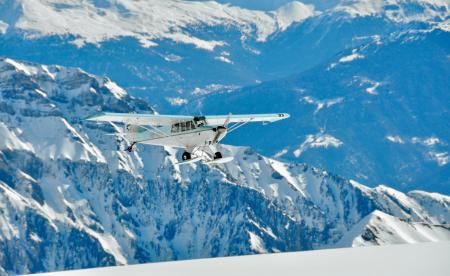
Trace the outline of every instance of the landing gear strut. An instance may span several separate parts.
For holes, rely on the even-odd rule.
[[[185,161],[191,159],[191,154],[189,152],[185,151],[182,155],[182,160]]]
[[[222,158],[222,154],[220,152],[216,152],[214,155],[214,160]]]
[[[132,142],[130,146],[128,146],[126,150],[129,152],[133,152],[135,150],[135,146],[136,142]]]

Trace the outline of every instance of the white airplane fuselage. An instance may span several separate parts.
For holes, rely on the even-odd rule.
[[[169,135],[164,135],[151,130],[142,129],[136,132],[127,132],[125,137],[129,140],[134,141],[138,143],[145,144],[163,146],[169,146],[179,148],[192,149],[199,146],[205,146],[212,145],[220,141],[227,135],[227,128],[217,129],[221,127],[202,126],[195,129],[177,132]],[[155,128],[165,133],[170,133],[170,127],[160,126]]]

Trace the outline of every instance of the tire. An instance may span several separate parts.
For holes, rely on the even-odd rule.
[[[185,161],[191,159],[191,155],[190,153],[185,151],[182,155],[182,160]]]
[[[218,159],[222,158],[222,154],[220,152],[216,152],[214,155],[214,159]]]

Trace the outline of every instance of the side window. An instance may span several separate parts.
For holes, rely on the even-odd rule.
[[[178,123],[176,123],[172,125],[172,129],[171,132],[174,133],[179,132],[180,130],[180,124]]]
[[[187,130],[191,130],[195,129],[195,125],[193,121],[188,121],[187,124]]]
[[[195,129],[196,127],[196,125],[194,121],[184,121],[186,122],[181,122],[173,124],[172,123],[171,132],[173,133],[186,131]]]

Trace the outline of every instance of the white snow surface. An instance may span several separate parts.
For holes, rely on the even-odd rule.
[[[422,22],[437,22],[446,20],[450,12],[450,2],[446,0],[355,0],[353,1],[342,1],[342,3],[333,9],[333,12],[342,12],[351,17],[379,16],[383,16],[392,21],[402,23],[407,23],[415,21]]]
[[[380,93],[376,90],[384,83],[377,81],[375,81],[366,77],[362,76],[354,76],[352,83],[356,83],[358,86],[363,88],[365,93],[372,95],[377,95]]]
[[[443,224],[450,225],[450,212],[444,211],[441,209],[444,208],[445,209],[450,208],[450,196],[446,196],[441,194],[435,193],[429,193],[421,191],[416,190],[414,191],[408,192],[408,196],[411,197],[420,204],[421,204],[426,211],[428,213],[432,216],[438,219],[439,223]]]
[[[301,22],[310,17],[318,17],[324,14],[331,15],[342,14],[346,17],[372,16],[377,17],[381,16],[398,23],[426,22],[445,31],[449,29],[450,2],[445,0],[367,0],[345,1],[332,9],[322,12],[315,11],[314,6],[295,1],[290,2],[273,11],[252,10],[213,1],[147,0],[105,0],[101,1],[91,0],[80,1],[72,0],[14,0],[3,3],[2,8],[11,10],[14,16],[0,17],[0,34],[16,29],[24,32],[25,37],[32,38],[55,35],[60,36],[75,36],[68,39],[80,48],[87,43],[100,44],[105,41],[127,37],[134,37],[145,47],[157,46],[160,40],[168,39],[178,43],[190,44],[201,49],[212,51],[217,47],[225,46],[226,42],[219,39],[202,38],[196,33],[200,27],[233,27],[242,33],[241,39],[253,38],[264,43],[274,33],[288,29],[293,23]],[[353,54],[343,58],[342,62],[348,62],[363,56]],[[226,62],[224,56],[218,56],[222,61]]]
[[[267,251],[264,246],[263,242],[259,236],[252,232],[248,231],[248,235],[249,233],[251,247],[255,252],[260,253],[267,253]]]
[[[210,1],[149,0],[145,1],[118,0],[118,1],[107,0],[100,4],[96,1],[52,0],[38,0],[34,1],[14,0],[23,9],[17,21],[13,22],[15,28],[26,31],[29,38],[53,35],[73,35],[78,37],[72,42],[81,47],[86,43],[98,44],[104,41],[128,36],[137,38],[145,48],[157,45],[159,39],[167,39],[182,43],[192,44],[199,48],[211,51],[216,47],[224,45],[224,41],[206,40],[190,34],[188,29],[201,25],[210,26],[233,26],[237,28],[247,37],[252,36],[258,41],[265,41],[269,35],[278,30],[284,30],[292,23],[301,21],[310,16],[314,15],[314,8],[298,2],[290,3],[275,12],[266,12],[246,9]],[[2,31],[7,29],[1,25]]]
[[[0,20],[0,34],[2,34],[6,33],[7,30],[9,25],[6,23]]]
[[[316,109],[314,112],[314,114],[316,114],[321,110],[325,108],[328,108],[332,106],[343,102],[343,98],[341,97],[336,98],[332,99],[327,99],[319,100],[314,98],[310,96],[306,96],[301,99],[310,104],[312,104],[316,105]]]
[[[415,276],[432,275],[450,275],[450,264],[447,259],[450,251],[450,242],[440,242],[438,243],[429,243],[381,246],[373,246],[361,248],[354,248],[319,250],[307,252],[296,252],[233,257],[204,259],[147,264],[68,271],[45,274],[50,276],[67,275],[105,276],[110,275],[124,276],[133,275],[137,276],[152,275],[170,276],[177,275],[215,275],[222,276],[231,275],[242,276],[253,275],[266,276],[279,275],[281,270],[283,275],[298,275],[302,274],[312,276],[346,275],[347,276],[376,275]]]
[[[353,49],[352,52],[352,54],[345,56],[341,57],[339,60],[340,63],[345,63],[353,61],[357,59],[361,59],[365,56],[359,53],[358,53],[356,49]]]
[[[293,1],[284,5],[277,9],[274,13],[277,20],[278,25],[281,31],[286,30],[292,23],[296,22],[300,22],[309,17],[314,16],[321,13],[316,12],[313,5],[306,5],[302,3],[297,1]]]
[[[450,240],[449,226],[431,225],[419,223],[412,223],[384,213],[380,211],[376,210],[363,219],[351,229],[343,237],[335,246],[338,247],[357,247],[371,245],[399,244],[404,243],[435,242],[442,240]],[[369,239],[376,235],[376,239]]]
[[[188,103],[188,100],[180,97],[167,97],[166,100],[173,106],[180,106],[184,105]]]
[[[387,134],[386,139],[393,143],[403,144],[405,143],[403,139],[398,135],[388,135]]]
[[[434,162],[439,166],[445,166],[450,163],[450,156],[447,150],[446,152],[447,146],[447,142],[435,136],[424,137],[422,138],[416,136],[410,137],[402,137],[399,135],[388,135],[384,138],[393,143],[402,144],[413,144],[424,147],[425,153],[425,159]]]
[[[430,158],[435,161],[439,166],[443,166],[447,165],[450,161],[450,156],[448,152],[442,152],[430,151],[429,154]]]
[[[311,148],[330,148],[328,147],[338,148],[343,145],[343,142],[337,138],[331,135],[322,132],[314,135],[311,134],[306,136],[306,138],[302,144],[293,152],[296,157],[300,157],[302,153]]]

